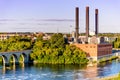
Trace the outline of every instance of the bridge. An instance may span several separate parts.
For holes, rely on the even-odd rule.
[[[25,63],[29,62],[29,56],[32,50],[23,50],[25,51],[20,51],[6,52],[0,52],[0,56],[1,56],[3,61],[3,65],[9,65],[9,62],[12,55],[13,58],[13,63],[18,64],[19,62],[20,57],[22,57],[22,62]]]

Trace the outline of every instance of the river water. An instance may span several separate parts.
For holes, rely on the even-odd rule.
[[[120,72],[120,61],[111,61],[113,62],[103,63],[100,65],[96,65],[92,67],[89,67],[82,65],[83,66],[79,65],[53,65],[37,64],[32,65],[30,64],[26,64],[12,65],[9,67],[5,67],[1,65],[0,68],[0,80],[92,80],[96,78],[97,77],[101,77],[108,76],[116,74]]]

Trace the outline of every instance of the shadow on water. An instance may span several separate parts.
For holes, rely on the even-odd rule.
[[[74,70],[85,69],[86,67],[86,65],[79,65],[69,64],[63,65],[65,64],[34,64],[35,67],[38,68],[50,69],[52,71],[61,71],[70,70]]]
[[[48,80],[78,80],[76,79],[81,80],[85,79],[84,78],[84,75],[82,75],[81,70],[83,70],[88,66],[86,65],[72,65],[68,64],[70,65],[66,64],[67,65],[61,64],[34,64],[34,68],[35,67],[39,70],[41,70],[42,74],[49,75],[46,77]],[[51,78],[47,78],[48,76]]]

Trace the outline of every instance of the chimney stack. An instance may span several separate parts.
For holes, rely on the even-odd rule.
[[[76,24],[76,29],[75,27],[76,32],[75,33],[76,37],[74,38],[76,38],[76,42],[78,42],[79,30],[79,9],[80,8],[76,7],[76,12],[75,10],[76,14],[75,17],[76,15],[76,20],[75,18],[76,22],[75,20]]]
[[[89,7],[87,5],[86,10],[86,42],[88,42],[89,32]]]
[[[98,36],[98,9],[95,9],[95,36]]]

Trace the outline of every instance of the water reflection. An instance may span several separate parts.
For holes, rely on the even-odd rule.
[[[19,67],[23,70],[21,71],[24,72],[25,66],[25,64],[23,63],[19,63]]]
[[[2,68],[2,74],[6,74],[8,70],[12,70],[14,74],[16,70],[16,68],[15,64],[10,64],[10,66],[7,66],[3,65]]]
[[[102,64],[91,66],[93,67],[89,67],[85,65],[58,65],[42,64],[33,64],[35,65],[26,64],[26,65],[22,63],[18,65],[12,64],[8,67],[2,66],[2,68],[0,68],[0,80],[6,80],[4,79],[15,80],[19,80],[17,79],[22,80],[22,79],[25,80],[30,80],[28,79],[34,80],[32,79],[39,80],[87,80],[88,78],[92,80],[97,77],[102,77],[111,75],[116,74],[119,72],[120,72],[120,67],[119,69],[120,63],[119,61],[114,61],[112,62],[102,63]]]
[[[87,78],[93,78],[97,76],[98,74],[98,65],[93,65],[95,66],[90,67],[92,66],[86,68],[85,70],[86,70],[84,74],[84,77]]]
[[[6,71],[5,64],[2,68],[2,74],[5,74]]]
[[[9,65],[5,66],[6,65],[1,65],[2,70],[2,74],[7,74],[7,72],[12,71],[14,75],[16,71],[16,67],[17,69],[19,65],[19,68],[21,68],[23,72],[24,70],[25,64],[23,63],[19,63],[21,64],[17,65],[14,63],[10,63]]]
[[[104,65],[102,64],[99,65],[99,71],[98,69],[99,74],[98,72],[99,75],[97,75],[101,77],[113,75],[119,73],[120,71],[120,67],[119,69],[120,65],[120,61],[111,61],[113,62],[104,63]]]
[[[82,74],[78,72],[78,71],[82,69],[85,70],[83,69],[87,66],[85,65],[56,65],[42,64],[35,64],[34,66],[39,69],[43,72],[44,72],[44,74],[42,73],[45,77],[46,74],[46,77],[49,77],[48,80],[76,80],[79,79],[77,80],[81,79],[80,80],[83,79],[84,79]]]

